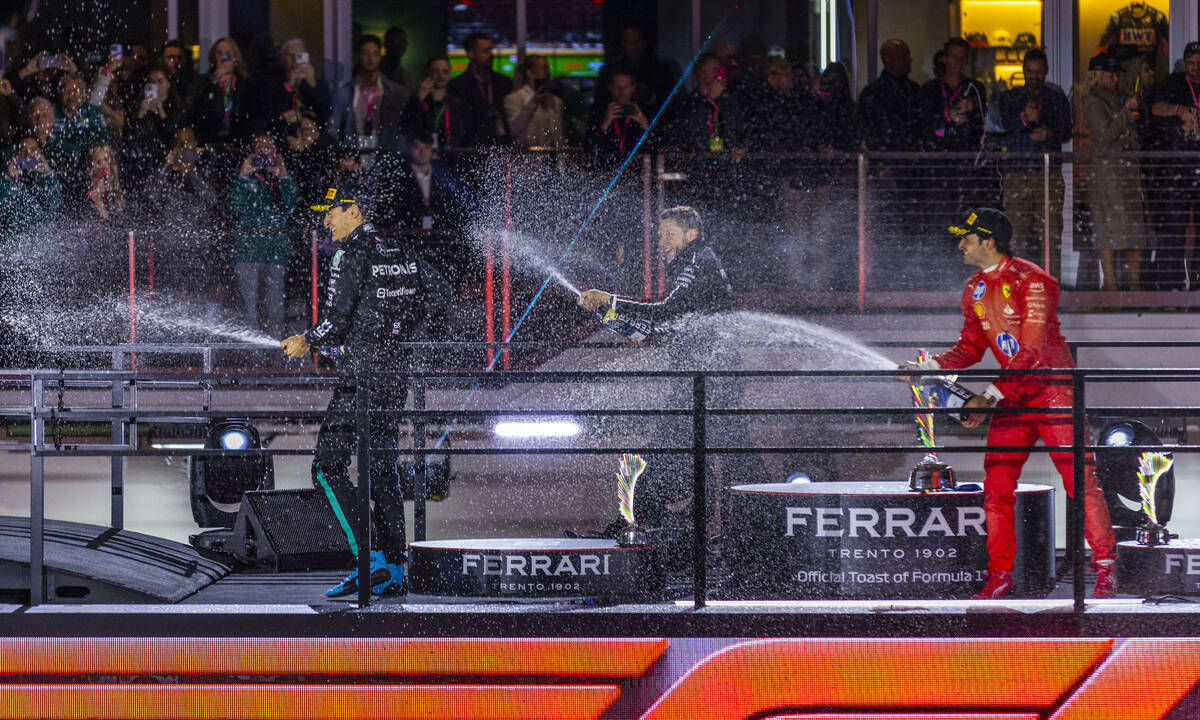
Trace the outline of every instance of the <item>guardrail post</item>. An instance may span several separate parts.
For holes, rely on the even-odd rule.
[[[45,459],[39,453],[39,447],[44,443],[44,420],[36,416],[43,405],[44,386],[41,378],[33,376],[31,386],[31,446],[30,553],[30,604],[36,606],[45,602],[44,552],[44,492],[45,480],[44,465]]]
[[[693,522],[693,545],[694,607],[698,609],[706,606],[706,585],[707,538],[706,523],[707,516],[706,497],[706,409],[705,377],[702,373],[697,373],[693,378]]]
[[[659,154],[656,159],[656,178],[657,200],[657,210],[660,216],[665,208],[665,184],[664,180],[665,166],[665,155]],[[665,263],[661,253],[657,253],[657,245],[656,247],[657,269],[657,296],[662,297],[665,293]]]
[[[1085,404],[1084,379],[1079,370],[1075,368],[1072,372],[1073,399],[1072,406],[1073,434],[1072,438],[1073,472],[1073,496],[1069,501],[1068,514],[1072,521],[1068,545],[1072,557],[1074,612],[1081,612],[1085,609],[1084,594],[1084,518],[1085,454],[1084,447],[1088,442],[1085,412]]]
[[[1043,153],[1043,224],[1044,246],[1044,269],[1047,273],[1051,273],[1051,209],[1050,186],[1050,153]],[[1061,280],[1061,270],[1059,274]]]
[[[426,492],[427,479],[426,477],[427,457],[424,452],[426,445],[426,424],[424,418],[417,416],[413,420],[414,504],[414,540],[423,542],[426,538],[427,521]],[[423,377],[417,377],[413,389],[413,410],[423,412],[426,408],[425,386]]]
[[[865,294],[867,275],[867,235],[866,231],[867,223],[867,207],[866,196],[867,174],[867,159],[865,153],[859,153],[858,158],[858,283],[859,307],[860,311],[865,310]]]
[[[651,265],[652,247],[651,186],[652,164],[651,156],[647,153],[643,158],[643,172],[642,176],[643,188],[643,299],[650,300],[652,291],[652,269]]]
[[[358,542],[358,603],[360,608],[366,608],[370,603],[371,588],[370,577],[371,557],[370,488],[371,484],[370,469],[369,395],[368,378],[360,376],[354,379],[356,391],[355,398],[355,424],[357,443],[357,506],[355,534]]]
[[[110,525],[114,528],[123,528],[123,482],[125,463],[125,457],[114,455],[110,461]],[[111,407],[114,411],[125,407],[123,381],[118,379],[111,382]],[[111,423],[111,440],[114,445],[125,444],[127,440],[126,427],[123,420],[114,419]],[[125,370],[124,355],[122,351],[118,350],[113,353],[112,363],[113,371]]]

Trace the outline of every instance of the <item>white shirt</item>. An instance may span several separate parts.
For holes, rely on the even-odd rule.
[[[556,147],[565,144],[563,130],[563,103],[561,99],[551,94],[549,108],[538,106],[534,102],[535,91],[531,85],[526,85],[506,96],[504,100],[504,107],[514,141],[525,147],[543,146]]]
[[[431,189],[431,184],[432,166],[428,172],[422,173],[416,166],[412,166],[412,171],[415,179],[420,189],[426,206],[430,205]]]

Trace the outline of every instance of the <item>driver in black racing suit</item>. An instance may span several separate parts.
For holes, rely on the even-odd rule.
[[[717,367],[726,367],[730,362],[712,342],[669,342],[682,329],[671,322],[687,315],[706,315],[728,311],[734,304],[733,290],[719,258],[703,238],[703,224],[699,213],[691,207],[681,206],[666,210],[660,215],[658,249],[666,263],[667,291],[662,299],[651,301],[625,297],[597,289],[582,291],[577,303],[592,312],[605,308],[604,325],[635,342],[664,340],[674,366],[680,367],[697,361]],[[648,459],[646,473],[638,489],[638,522],[666,543],[668,566],[674,566],[686,561],[690,534],[687,523],[687,509],[678,507],[692,494],[692,459],[684,455],[660,455]],[[741,390],[734,381],[725,383],[710,399],[718,407]],[[717,508],[717,483],[708,483],[710,513]],[[614,537],[624,524],[618,520],[599,534],[605,537]]]
[[[306,332],[280,342],[287,356],[300,359],[312,348],[340,348],[339,370],[343,381],[336,387],[318,435],[312,470],[313,484],[324,492],[353,552],[357,555],[359,544],[354,522],[355,491],[347,470],[356,442],[356,376],[361,373],[397,373],[410,369],[411,351],[403,345],[428,317],[430,330],[442,331],[445,327],[444,311],[450,292],[445,280],[414,251],[378,234],[365,219],[371,208],[355,187],[329,188],[324,201],[311,208],[324,214],[324,225],[331,230],[333,240],[343,245],[332,258],[325,302],[316,324]],[[371,551],[371,591],[377,595],[396,594],[403,590],[406,564],[404,498],[398,467],[398,453],[373,454],[369,469],[377,550]],[[371,380],[368,391],[370,411],[403,410],[408,390],[402,375],[384,375]],[[372,411],[369,420],[370,448],[396,450],[400,419]],[[334,598],[358,592],[358,570],[325,594]]]

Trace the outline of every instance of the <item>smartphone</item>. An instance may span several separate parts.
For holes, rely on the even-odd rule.
[[[548,88],[550,84],[550,78],[543,78],[541,79],[536,79],[534,82],[534,86],[535,92],[545,92]]]
[[[200,153],[198,149],[184,147],[179,150],[178,158],[181,162],[190,163],[194,163],[200,158]]]
[[[58,55],[43,55],[39,57],[38,65],[40,69],[44,69],[61,68],[61,60]]]
[[[17,166],[23,171],[29,171],[34,169],[39,163],[39,158],[32,156],[22,156],[17,158]]]
[[[274,156],[269,154],[259,154],[251,157],[251,163],[254,167],[261,168],[266,168],[274,166],[276,164]]]
[[[296,60],[296,64],[306,64],[310,62],[310,56],[308,52],[297,53]]]
[[[232,60],[232,54],[228,52],[224,52],[219,55],[219,62],[227,62]]]
[[[144,91],[145,99],[152,101],[158,99],[158,89],[156,84],[150,83],[145,86]]]
[[[110,58],[117,59],[122,59],[123,53],[123,46],[120,44],[114,44],[110,46],[109,53]]]

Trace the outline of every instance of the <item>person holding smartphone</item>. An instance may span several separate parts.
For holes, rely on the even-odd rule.
[[[155,172],[163,164],[178,124],[178,111],[175,93],[168,79],[168,68],[160,63],[142,65],[133,72],[123,87],[125,123],[122,128],[121,163],[125,170],[130,191],[139,196],[144,192]]]
[[[150,179],[145,194],[144,206],[153,209],[144,230],[151,232],[158,262],[156,290],[158,294],[208,300],[209,316],[217,316],[217,298],[221,296],[227,279],[233,276],[229,258],[218,254],[215,248],[217,217],[216,211],[217,195],[207,174],[208,164],[206,154],[198,144],[193,130],[185,127],[174,132],[171,146],[161,166],[149,173]]]
[[[37,96],[56,97],[61,78],[65,74],[77,73],[77,68],[73,60],[65,53],[55,53],[39,52],[14,74],[8,75],[18,93],[27,101]]]
[[[613,74],[607,88],[612,100],[605,106],[594,106],[588,126],[586,144],[596,160],[602,162],[621,162],[633,149],[649,126],[649,120],[641,105],[635,99],[636,86],[631,74],[620,72]]]
[[[197,97],[191,122],[201,143],[207,146],[230,148],[246,140],[250,127],[247,94],[247,74],[237,42],[230,38],[220,38],[212,46],[208,54],[210,72]]]
[[[89,89],[83,79],[75,74],[63,75],[61,82],[61,104],[50,136],[44,147],[51,164],[62,175],[69,189],[81,190],[85,185],[79,181],[82,170],[86,164],[86,155],[90,148],[108,142],[108,126],[100,108],[87,102]],[[78,200],[78,196],[69,195],[68,201]]]
[[[406,105],[403,121],[406,134],[410,136],[430,134],[434,149],[442,149],[463,147],[467,145],[467,133],[470,126],[469,116],[470,108],[457,96],[448,91],[451,68],[449,58],[443,55],[432,56],[427,62],[423,78]]]
[[[62,203],[61,185],[35,138],[27,136],[17,143],[0,181],[0,231],[7,235],[24,232],[48,224]]]
[[[531,55],[518,65],[514,74],[514,91],[504,98],[504,108],[514,144],[524,147],[556,147],[566,144],[563,129],[563,101],[551,92],[551,80],[549,62],[545,56]]]
[[[247,324],[277,336],[282,333],[284,321],[284,271],[293,251],[288,232],[288,218],[298,201],[298,188],[270,134],[257,134],[253,138],[230,190],[230,203],[236,222],[233,246],[234,269],[241,292]]]
[[[280,48],[280,57],[283,65],[285,80],[284,89],[290,103],[288,110],[300,115],[307,111],[314,114],[318,125],[323,126],[328,122],[331,114],[331,95],[328,85],[317,79],[314,65],[302,39],[292,38],[283,43]]]

